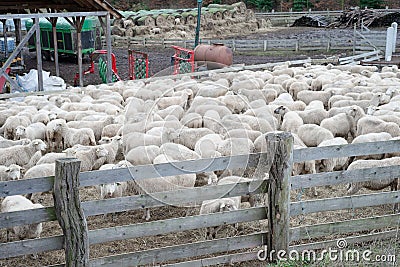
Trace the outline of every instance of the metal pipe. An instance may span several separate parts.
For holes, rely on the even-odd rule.
[[[391,61],[392,55],[393,44],[394,28],[392,27],[388,27],[387,31],[386,44],[385,57],[385,61]]]
[[[199,43],[199,36],[200,28],[201,18],[201,14],[202,0],[197,0],[198,7],[197,18],[197,23],[195,39],[194,47],[196,47]]]

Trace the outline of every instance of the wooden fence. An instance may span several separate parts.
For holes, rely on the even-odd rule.
[[[348,244],[374,240],[395,238],[400,218],[400,213],[374,217],[294,227],[289,228],[289,217],[312,214],[319,212],[341,210],[400,203],[400,191],[378,193],[290,202],[290,189],[302,189],[314,187],[383,179],[394,179],[399,177],[400,166],[383,167],[303,175],[290,177],[292,163],[320,159],[400,152],[400,140],[293,150],[291,134],[286,133],[266,134],[268,151],[264,153],[188,161],[151,165],[137,166],[129,168],[78,173],[79,163],[75,160],[61,160],[56,162],[56,177],[45,177],[16,181],[0,182],[0,197],[18,194],[26,194],[54,190],[55,206],[32,210],[6,213],[0,213],[0,228],[9,228],[20,225],[58,220],[64,229],[65,236],[59,235],[37,239],[0,243],[0,259],[63,249],[66,251],[67,266],[73,266],[72,260],[80,261],[82,266],[118,266],[151,265],[174,261],[177,266],[204,266],[253,260],[257,260],[258,252],[268,245],[268,252],[281,249],[298,251],[333,247],[337,244],[335,239],[315,242],[309,242],[316,239],[320,240],[329,235],[340,235],[375,230],[370,234],[358,234],[345,238]],[[255,177],[264,177],[268,172],[270,179],[250,183],[244,182],[233,185],[205,186],[166,192],[155,193],[151,195],[137,195],[105,200],[93,200],[80,203],[76,188],[114,182],[120,182],[191,173],[231,169],[255,168]],[[186,203],[198,204],[205,200],[223,197],[242,196],[248,194],[266,194],[269,198],[259,206],[229,212],[174,218],[87,231],[85,218],[95,215],[166,206],[165,202],[179,206]],[[122,240],[159,235],[209,227],[262,220],[268,221],[264,229],[257,229],[249,234],[192,243],[176,245],[110,256],[88,260],[89,245]],[[81,244],[79,251],[73,250],[67,241]],[[77,216],[67,216],[64,209],[68,209],[69,214],[73,213]],[[210,254],[225,253],[211,258]],[[63,227],[72,224],[80,227]],[[61,264],[53,266],[65,266]]]
[[[199,44],[206,44],[221,43],[235,51],[240,52],[262,52],[279,51],[283,52],[316,51],[352,51],[356,54],[367,52],[374,50],[379,50],[384,51],[386,44],[386,32],[377,30],[365,32],[355,30],[352,36],[344,36],[338,37],[333,35],[329,35],[316,39],[302,39],[298,38],[284,39],[208,39],[200,39]],[[194,48],[194,40],[182,39],[156,39],[133,37],[128,37],[112,36],[113,47],[125,47],[137,49],[143,47],[161,47],[165,48],[174,45],[180,46],[186,48]],[[398,37],[400,39],[400,31]]]

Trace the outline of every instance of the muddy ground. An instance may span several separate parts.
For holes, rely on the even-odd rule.
[[[235,37],[241,39],[294,38],[298,38],[303,40],[308,39],[316,39],[327,36],[334,38],[337,36],[352,38],[352,30],[340,29],[297,28],[287,27],[285,28],[273,28],[269,31],[258,34],[239,36]],[[306,52],[296,53],[292,52],[250,53],[239,53],[235,52],[233,58],[233,64],[244,64],[248,65],[291,60],[304,59],[309,57],[316,58],[324,58],[332,54],[321,53],[320,51],[311,51],[307,53]],[[173,48],[164,48],[158,47],[154,48],[130,47],[149,54],[150,76],[166,74],[172,74],[171,61],[171,57],[174,53]],[[75,75],[78,71],[78,67],[76,63],[76,59],[69,57],[62,57],[60,60],[60,75],[68,84],[72,85]],[[116,56],[118,73],[122,79],[128,79],[128,48],[114,48],[113,52]],[[101,80],[98,74],[97,65],[95,74],[84,75],[84,85],[93,84],[100,84]],[[36,56],[35,52],[26,52],[26,71],[32,68],[36,69]],[[51,76],[55,74],[55,69],[54,62],[48,61],[43,61],[43,69],[51,72]],[[88,58],[85,59],[83,69],[86,70],[90,66]]]

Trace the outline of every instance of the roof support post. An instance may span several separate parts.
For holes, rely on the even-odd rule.
[[[107,82],[110,83],[112,82],[112,60],[111,55],[112,51],[111,40],[111,32],[110,17],[110,13],[107,13],[106,18],[106,34],[107,52]]]
[[[38,91],[42,91],[44,90],[43,85],[43,78],[42,59],[41,46],[40,33],[39,18],[35,18],[34,21],[35,21],[36,33],[36,51],[37,61],[38,81]]]
[[[59,77],[60,75],[59,64],[58,47],[58,43],[56,27],[57,23],[57,17],[53,18],[50,18],[50,19],[52,26],[53,41],[54,53],[54,59],[56,72],[56,76]]]

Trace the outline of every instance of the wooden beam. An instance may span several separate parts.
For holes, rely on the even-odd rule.
[[[107,49],[107,82],[110,83],[112,82],[112,60],[111,55],[112,51],[111,38],[111,32],[110,17],[110,13],[107,13],[106,18],[106,31]]]
[[[58,18],[50,18],[52,26],[53,41],[54,53],[54,59],[55,63],[56,75],[58,77],[60,76],[59,63],[58,46],[57,32],[56,27]]]
[[[37,91],[44,91],[43,84],[42,58],[41,47],[40,29],[39,22],[39,18],[35,18],[36,32],[36,50],[37,64],[38,84]]]
[[[83,87],[83,74],[82,55],[82,47],[81,30],[84,19],[83,17],[81,21],[81,17],[77,16],[78,17],[73,17],[73,19],[75,23],[75,27],[77,31],[77,52],[78,64],[79,82],[79,86]]]
[[[68,158],[56,160],[55,171],[55,177],[53,193],[54,204],[57,218],[62,229],[63,230],[65,251],[66,266],[78,266],[85,267],[89,265],[89,244],[87,223],[80,203],[79,192],[79,177],[80,161],[77,159]]]

